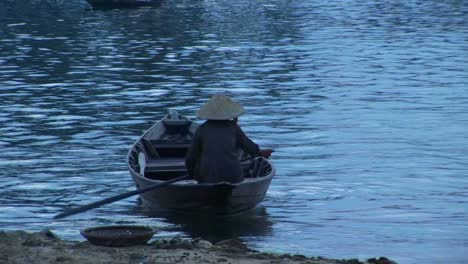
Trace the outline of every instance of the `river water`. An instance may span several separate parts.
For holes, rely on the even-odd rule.
[[[217,0],[167,0],[152,8],[101,10],[91,10],[85,1],[33,0],[2,0],[0,8],[0,230],[36,230],[49,228],[64,239],[84,240],[77,231],[86,227],[109,224],[140,224],[160,228],[156,238],[169,236],[204,237],[213,241],[238,236],[254,249],[337,258],[365,258],[385,256],[402,263],[468,263],[468,3],[464,1],[407,0],[383,1],[355,0],[343,1]],[[171,215],[149,215],[134,197],[61,220],[52,220],[54,215],[68,208],[85,204],[135,189],[125,164],[125,153],[141,133],[172,108],[195,119],[195,111],[215,92],[227,92],[248,110],[239,120],[245,132],[261,146],[275,149],[272,160],[278,172],[260,208],[244,215],[217,219]]]

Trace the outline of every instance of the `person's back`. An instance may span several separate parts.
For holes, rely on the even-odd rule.
[[[257,154],[259,150],[258,146],[253,142],[247,138],[240,128],[235,122],[228,120],[209,120],[200,126],[195,135],[192,147],[187,157],[187,166],[193,173],[193,177],[200,182],[218,182],[225,181],[235,183],[242,181],[243,177],[240,162],[238,158],[238,150],[242,149],[253,156]]]
[[[259,147],[247,137],[237,123],[237,117],[243,114],[245,111],[241,105],[233,101],[228,97],[222,94],[216,94],[197,112],[197,117],[208,120],[197,129],[186,158],[186,165],[189,175],[201,183],[214,183],[224,181],[234,183],[242,181],[243,177],[240,162],[238,158],[238,151],[241,149],[253,156],[262,155],[268,158],[273,150],[260,151]]]

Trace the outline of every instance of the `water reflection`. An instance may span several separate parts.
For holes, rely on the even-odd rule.
[[[273,224],[265,207],[260,206],[252,210],[237,215],[229,216],[204,215],[200,214],[189,214],[170,212],[166,212],[142,211],[143,214],[149,217],[158,218],[169,224],[177,225],[165,231],[181,231],[194,239],[199,237],[214,243],[227,239],[240,238],[238,239],[247,238],[251,240],[254,237],[263,237],[272,235]]]
[[[393,257],[401,263],[466,263],[465,245],[468,234],[466,204],[467,169],[468,87],[466,46],[468,3],[464,1],[370,1],[362,0],[340,1],[257,1],[249,0],[227,1],[166,1],[156,8],[91,10],[84,0],[61,1],[49,0],[11,1],[0,1],[0,194],[0,228],[37,230],[48,225],[68,239],[80,237],[76,230],[93,225],[118,223],[177,226],[170,232],[198,236],[211,236],[204,218],[187,221],[178,216],[152,218],[130,213],[135,206],[134,200],[121,201],[61,221],[51,222],[51,217],[64,209],[132,190],[134,186],[125,166],[125,153],[137,137],[172,107],[193,118],[196,109],[216,91],[229,91],[248,110],[240,121],[247,134],[261,145],[277,149],[272,158],[278,172],[262,205],[269,209],[266,215],[234,220],[215,228],[220,237],[239,236],[269,248],[334,257],[372,257],[378,254]],[[239,231],[235,224],[248,228]]]

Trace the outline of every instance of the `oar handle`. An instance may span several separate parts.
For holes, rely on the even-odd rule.
[[[245,158],[241,160],[238,161],[243,162],[251,160],[262,156],[250,156],[252,157]]]
[[[187,175],[182,175],[184,176],[177,177],[170,180],[165,181],[162,183],[155,184],[144,188],[135,190],[130,192],[121,194],[111,197],[86,205],[66,211],[56,215],[53,219],[59,219],[86,211],[99,207],[103,205],[127,198],[131,196],[143,193],[149,191],[172,184],[172,183],[191,178]]]

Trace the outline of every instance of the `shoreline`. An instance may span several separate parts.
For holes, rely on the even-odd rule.
[[[373,258],[368,260],[348,259],[332,259],[320,257],[310,257],[301,255],[281,254],[270,252],[262,252],[248,248],[244,243],[236,239],[225,240],[214,244],[208,241],[200,239],[184,239],[176,237],[169,239],[159,239],[144,245],[125,247],[115,247],[97,246],[85,241],[81,242],[62,240],[49,230],[44,230],[40,232],[12,231],[0,231],[0,263],[23,264],[39,263],[44,264],[60,263],[75,264],[123,264],[134,263],[149,264],[153,263],[164,264],[194,263],[205,264],[223,263],[230,264],[262,264],[271,263],[312,264],[398,264],[384,257]]]

